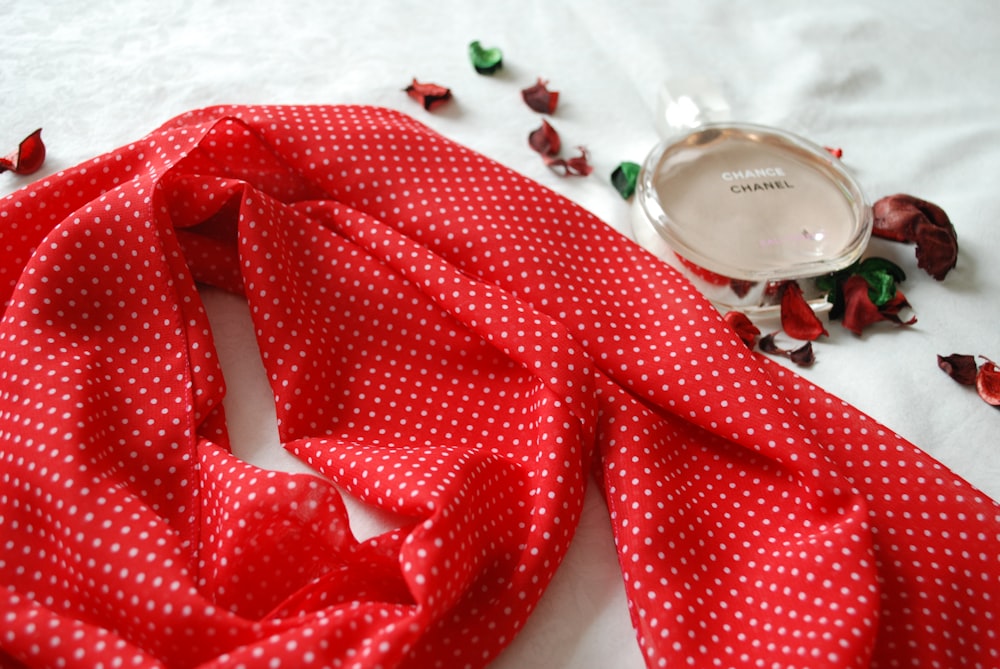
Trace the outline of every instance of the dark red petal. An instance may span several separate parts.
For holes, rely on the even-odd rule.
[[[978,369],[974,356],[963,354],[954,354],[947,356],[938,355],[937,360],[939,368],[949,375],[955,381],[963,385],[975,385]]]
[[[757,338],[760,334],[759,328],[742,312],[733,310],[726,313],[723,317],[725,321],[729,326],[749,348],[753,348]]]
[[[452,95],[450,89],[433,83],[425,82],[418,82],[415,77],[409,86],[404,89],[409,96],[420,103],[426,110],[431,111],[440,106],[451,99]]]
[[[880,198],[873,206],[873,235],[879,237],[900,242],[913,242],[916,223],[926,218],[918,205],[919,199],[905,194],[896,194]]]
[[[915,230],[916,252],[918,266],[937,280],[943,280],[949,271],[956,266],[958,253],[957,239],[952,229],[937,227],[928,222],[919,222]]]
[[[844,311],[842,317],[842,322],[845,328],[857,335],[861,334],[864,329],[874,323],[886,320],[886,317],[871,300],[868,294],[868,283],[864,278],[858,275],[852,275],[843,284]]]
[[[758,345],[761,351],[770,354],[782,354],[786,352],[777,346],[775,339],[776,333],[771,333],[760,338]]]
[[[939,281],[957,264],[958,246],[956,231],[945,211],[936,204],[905,194],[896,194],[879,199],[873,207],[873,235],[895,241],[917,243],[916,252],[919,266]]]
[[[522,96],[526,104],[536,112],[552,114],[555,110],[557,106],[560,93],[547,90],[547,82],[539,78],[536,84],[528,88],[522,89]]]
[[[39,170],[44,162],[46,154],[46,148],[41,138],[42,129],[39,128],[19,143],[18,149],[6,156],[0,158],[0,173],[9,170],[16,174],[23,175],[31,174]]]
[[[793,350],[780,348],[777,344],[775,340],[776,333],[772,333],[762,337],[759,341],[758,346],[762,352],[770,354],[786,356],[794,363],[800,366],[810,366],[815,362],[815,358],[811,342],[807,342],[798,348]]]
[[[588,163],[588,155],[584,147],[578,147],[580,155],[567,159],[552,157],[546,157],[545,160],[546,165],[563,176],[587,176],[593,171],[593,167]]]
[[[756,284],[756,281],[737,279],[730,279],[730,287],[734,294],[739,298],[745,297]]]
[[[1000,407],[1000,368],[993,361],[984,358],[985,362],[980,366],[979,371],[976,377],[976,388],[978,393],[983,400],[989,404],[996,407]]]
[[[886,319],[902,325],[911,325],[917,321],[915,315],[909,320],[904,322],[898,315],[905,308],[909,308],[910,306],[903,293],[897,289],[895,296],[890,300],[884,304],[878,307],[879,310]]]
[[[815,361],[815,357],[811,341],[807,341],[805,344],[798,348],[789,352],[788,355],[789,359],[797,365],[805,367],[811,366]]]
[[[801,287],[795,281],[790,281],[785,286],[782,293],[780,312],[782,328],[791,337],[801,340],[812,341],[823,335],[829,334],[811,307],[804,298]]]
[[[536,151],[544,156],[556,156],[559,152],[561,148],[561,140],[557,132],[547,121],[543,120],[541,126],[529,134],[529,145]]]

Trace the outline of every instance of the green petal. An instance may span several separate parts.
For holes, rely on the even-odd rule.
[[[619,164],[611,175],[611,183],[625,200],[632,196],[635,190],[640,170],[640,166],[633,162],[626,161]]]
[[[473,66],[478,73],[490,75],[494,73],[502,67],[502,53],[500,49],[495,47],[491,48],[486,48],[482,47],[479,41],[474,41],[469,44],[469,56]]]

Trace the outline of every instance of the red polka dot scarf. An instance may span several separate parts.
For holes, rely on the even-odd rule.
[[[1000,666],[1000,518],[997,505],[919,450],[853,408],[747,349],[684,280],[578,206],[397,112],[367,107],[214,108],[185,114],[133,144],[31,185],[0,203],[0,286],[5,310],[0,335],[0,662],[33,667],[475,667],[487,664],[515,637],[559,565],[579,520],[586,485],[600,485],[607,500],[638,641],[650,667]],[[319,474],[265,472],[232,456],[222,406],[224,381],[197,285],[210,284],[246,296],[274,398],[282,444]],[[354,538],[339,489],[410,520],[366,541]]]

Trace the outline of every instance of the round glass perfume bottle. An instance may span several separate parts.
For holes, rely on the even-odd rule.
[[[633,226],[637,241],[688,276],[721,310],[763,311],[777,308],[780,286],[787,281],[798,281],[814,309],[826,304],[811,278],[844,268],[860,257],[869,241],[872,224],[871,208],[858,182],[829,151],[789,132],[749,123],[703,123],[667,139],[654,148],[643,164],[637,186]]]

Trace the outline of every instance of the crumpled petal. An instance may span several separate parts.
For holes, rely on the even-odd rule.
[[[539,77],[537,81],[533,86],[521,90],[522,97],[527,105],[536,112],[542,113],[553,114],[558,104],[559,96],[559,92],[547,90],[547,82]]]
[[[759,342],[759,347],[762,352],[770,354],[784,356],[797,365],[805,367],[811,366],[815,361],[815,357],[811,341],[807,341],[801,346],[795,349],[785,349],[778,346],[775,339],[777,333],[771,333],[761,338]]]
[[[528,138],[529,144],[533,149],[542,155],[554,157],[558,154],[561,148],[561,140],[558,133],[547,121],[543,120],[541,126],[530,133]]]
[[[869,285],[862,275],[852,275],[842,285],[843,297],[843,312],[841,316],[843,326],[858,336],[864,329],[875,323],[883,321],[891,321],[901,325],[911,325],[916,322],[916,316],[905,322],[899,317],[899,313],[909,305],[901,291],[897,291],[894,298],[880,307],[873,302],[869,294]]]
[[[937,362],[940,369],[949,375],[952,379],[961,384],[971,386],[976,384],[978,366],[975,360],[974,356],[965,354],[956,354],[945,356],[937,355]]]
[[[0,172],[9,171],[21,175],[29,175],[39,170],[44,162],[46,155],[46,147],[41,138],[42,129],[40,127],[19,143],[18,148],[11,153],[0,158]]]
[[[731,310],[724,314],[723,319],[730,327],[750,349],[753,349],[756,343],[757,337],[761,334],[759,329],[750,319],[747,315],[742,312],[735,310]]]
[[[937,280],[942,280],[957,263],[958,247],[956,230],[944,210],[936,204],[905,194],[897,194],[881,198],[873,206],[873,235],[898,242],[915,243],[918,265]]]
[[[555,157],[547,157],[545,160],[546,165],[551,169],[564,176],[587,176],[593,171],[593,167],[589,164],[589,156],[585,147],[580,146],[577,151],[581,152],[576,156],[567,159]]]
[[[445,103],[451,99],[452,94],[449,88],[434,83],[426,82],[420,82],[414,77],[412,83],[403,90],[412,98],[421,103],[425,110],[431,111]]]
[[[1000,407],[1000,368],[991,360],[984,358],[985,362],[980,367],[976,379],[976,386],[977,392],[982,399],[989,404],[996,407]]]
[[[812,341],[823,335],[830,335],[827,331],[813,309],[805,299],[801,288],[796,281],[788,281],[782,289],[780,312],[782,328],[789,336],[799,340]]]

